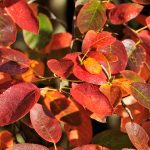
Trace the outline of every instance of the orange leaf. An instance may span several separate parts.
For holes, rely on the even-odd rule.
[[[3,150],[7,148],[11,148],[13,145],[13,139],[12,135],[9,131],[5,130],[4,130],[0,132],[0,150]]]
[[[94,74],[99,74],[102,70],[102,68],[98,61],[97,61],[93,58],[89,58],[91,57],[87,58],[86,61],[85,59],[83,63],[85,68],[89,73]]]

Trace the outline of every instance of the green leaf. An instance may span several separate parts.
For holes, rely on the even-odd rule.
[[[96,144],[106,147],[110,148],[112,150],[119,150],[125,147],[128,148],[134,147],[133,146],[129,139],[127,134],[123,133],[118,130],[114,130],[110,129],[111,130],[107,130],[99,133],[93,138],[93,143]]]
[[[77,17],[77,25],[81,33],[84,33],[88,31],[89,30],[94,30],[96,31],[102,29],[105,23],[107,18],[106,15],[106,10],[103,4],[98,0],[91,0],[83,6],[79,13]]]
[[[24,39],[26,43],[29,47],[30,48],[38,51],[39,50],[45,47],[48,43],[50,39],[50,36],[53,30],[52,24],[51,23],[49,19],[45,14],[41,13],[38,14],[38,15],[40,27],[39,32],[39,34],[37,35],[27,31],[23,30],[23,33]]]
[[[149,109],[150,109],[150,84],[142,83],[136,82],[138,83],[132,83],[131,86],[131,90],[132,94],[139,103],[143,106]]]

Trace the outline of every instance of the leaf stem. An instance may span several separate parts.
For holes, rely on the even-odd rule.
[[[54,147],[55,150],[57,150],[57,147],[55,143],[53,143]]]
[[[148,26],[145,26],[141,28],[137,30],[136,29],[136,33],[138,33],[143,30],[148,28]]]
[[[122,105],[127,113],[128,113],[129,116],[132,123],[134,120],[132,114],[130,110],[124,102],[125,101],[121,100]]]

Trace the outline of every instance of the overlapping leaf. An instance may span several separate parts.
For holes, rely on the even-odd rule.
[[[61,93],[57,91],[51,91],[53,92],[49,92],[46,94],[46,98],[44,99],[44,103],[47,109],[50,110],[57,120],[62,121],[63,123],[75,126],[77,126],[81,124],[81,118],[79,109],[76,105],[72,99],[68,98],[67,98]]]
[[[138,37],[140,38],[142,45],[143,43],[144,49],[145,47],[147,51],[150,55],[150,31],[146,30],[141,31],[138,35]]]
[[[149,150],[150,148],[148,145],[149,140],[149,136],[148,135],[143,128],[139,125],[133,122],[128,122],[126,125],[126,130],[130,139],[133,144],[137,149],[138,150],[144,150],[142,149],[146,150]]]
[[[112,46],[108,46],[101,48],[97,49],[97,51],[99,51],[105,55],[109,62],[110,67],[111,71],[112,74],[116,74],[125,69],[127,64],[128,59],[127,54],[127,53],[123,44],[118,40],[115,41],[115,42],[110,45]]]
[[[27,56],[21,52],[11,49],[5,48],[0,48],[0,71],[8,73],[12,75],[20,74],[26,71],[27,71],[29,64],[29,60]]]
[[[41,104],[35,104],[33,108],[31,109],[30,114],[31,122],[33,126],[33,127],[38,134],[44,139],[47,141],[51,142],[56,143],[60,140],[62,133],[60,125],[58,121],[54,118],[50,112],[51,111],[47,111]]]
[[[40,13],[38,14],[39,24],[39,33],[40,34],[36,35],[30,32],[24,30],[23,33],[24,39],[26,43],[29,47],[30,48],[36,50],[40,50],[46,46],[50,40],[50,36],[52,32],[53,28],[52,29],[52,25],[48,17],[49,16],[44,15],[46,14]]]
[[[7,12],[18,26],[19,26],[23,29],[33,33],[37,34],[39,30],[39,24],[37,19],[25,0],[14,0],[12,1],[8,0],[4,0],[4,2],[3,2],[6,7],[5,9]]]
[[[150,29],[150,17],[149,15],[146,19],[146,23],[149,29]]]
[[[132,94],[137,100],[141,105],[149,109],[150,109],[150,84],[142,83],[138,82],[136,83],[132,83],[131,88]]]
[[[33,106],[38,100],[40,96],[39,89],[34,85],[30,83],[19,83],[17,84],[12,86],[5,91],[0,95],[0,126],[8,125],[9,124],[14,122],[18,120],[27,114]]]
[[[88,144],[90,145],[82,145],[84,146],[74,148],[73,150],[102,150],[102,146],[97,145],[93,144]]]
[[[0,43],[0,47],[6,46],[10,46],[11,44],[15,42],[17,33],[17,30],[15,25],[13,21],[10,17],[6,12],[4,9],[0,8],[0,36],[1,34]],[[8,35],[9,33],[9,37]]]
[[[6,149],[9,150],[49,150],[47,147],[37,144],[25,143],[23,144],[18,144],[14,145],[12,148]]]
[[[132,1],[140,4],[149,5],[150,3],[150,1],[148,0],[132,0]]]
[[[109,18],[112,24],[122,24],[127,22],[138,16],[141,11],[142,11],[143,7],[144,6],[134,3],[124,3],[126,4],[121,4],[110,10],[109,14]]]
[[[114,42],[115,42],[116,38],[112,36],[110,32],[103,31],[103,32],[96,33],[95,31],[91,30],[89,31],[88,31],[84,39],[82,46],[82,51],[85,52],[91,48],[100,48],[105,46],[110,45]]]
[[[91,121],[85,110],[79,105],[77,105],[80,111],[79,119],[80,117],[81,119],[81,124],[77,126],[73,126],[68,124],[65,124],[64,126],[69,142],[73,148],[79,146],[86,144],[89,144],[91,142],[92,138],[92,134],[93,134],[92,130],[92,126]]]
[[[88,83],[85,83],[81,84],[73,85],[73,87],[71,89],[71,94],[75,100],[83,106],[90,110],[91,111],[101,116],[106,116],[111,115],[113,110],[112,111],[112,107],[109,101],[106,96],[102,93],[96,85],[93,85]]]
[[[51,41],[49,45],[49,48],[52,50],[57,50],[69,47],[71,43],[72,39],[72,35],[70,33],[66,32],[62,33],[58,33],[53,35],[51,39]]]
[[[73,62],[71,60],[65,59],[58,60],[54,59],[50,59],[47,63],[49,69],[54,73],[62,78],[67,78],[70,74],[72,71],[73,66]]]
[[[84,67],[85,66],[77,65],[79,64],[75,65],[73,69],[73,73],[75,76],[77,78],[83,81],[94,84],[99,85],[100,85],[107,82],[107,80],[106,76],[103,71],[99,74],[92,74],[87,71],[86,70]]]
[[[13,140],[12,133],[6,130],[2,130],[1,132],[0,130],[0,150],[7,149],[7,148],[11,148],[13,145]]]
[[[91,0],[83,6],[79,13],[77,17],[77,25],[81,33],[84,33],[88,31],[89,30],[94,30],[96,31],[102,29],[105,23],[107,18],[106,17],[106,10],[103,4],[98,0]]]

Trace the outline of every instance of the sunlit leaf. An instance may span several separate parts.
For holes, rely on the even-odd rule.
[[[88,58],[83,61],[84,66],[87,71],[92,74],[98,74],[102,71],[102,67],[101,66],[98,62],[99,61],[97,61],[93,58],[88,57]]]
[[[0,95],[0,126],[3,126],[14,122],[18,120],[27,114],[33,106],[38,100],[40,96],[39,89],[34,85],[30,83],[20,83],[15,85],[14,85],[9,88]]]
[[[37,144],[25,143],[23,144],[18,144],[14,145],[12,148],[6,149],[9,150],[49,150],[47,147]]]
[[[63,78],[66,78],[71,74],[73,66],[73,62],[71,60],[65,59],[58,60],[54,59],[49,59],[51,60],[48,60],[47,64],[49,69],[54,73],[59,76]]]
[[[79,108],[78,108],[73,100],[69,98],[66,98],[63,94],[58,91],[50,91],[52,92],[47,92],[46,96],[44,100],[44,103],[47,109],[50,110],[56,119],[63,122],[63,123],[75,126],[77,126],[81,124],[81,118]]]
[[[6,130],[2,130],[1,132],[0,130],[0,150],[7,149],[7,148],[11,148],[13,145],[13,140],[12,133]]]
[[[150,109],[150,84],[142,83],[138,82],[136,83],[132,83],[131,88],[132,94],[137,100],[141,105],[149,109]]]
[[[124,3],[126,4],[121,4],[110,10],[109,14],[109,18],[112,24],[122,24],[127,22],[138,16],[141,11],[142,11],[143,7],[143,6],[138,4],[132,3]]]
[[[133,122],[128,122],[126,125],[126,130],[129,137],[134,146],[139,150],[143,150],[143,149],[145,150],[149,150],[150,148],[148,145],[149,140],[149,136],[148,135],[143,128],[139,125]]]
[[[79,13],[77,17],[77,26],[78,26],[80,31],[82,32],[80,33],[84,33],[88,31],[89,30],[94,30],[96,31],[102,29],[106,21],[106,10],[103,4],[98,0],[91,0],[83,6]]]
[[[91,48],[100,48],[105,46],[110,45],[117,40],[116,39],[116,38],[112,36],[110,32],[103,31],[103,32],[96,33],[95,31],[91,30],[89,31],[88,31],[83,41],[82,47],[82,51],[85,52]]]
[[[30,48],[36,50],[40,50],[46,46],[50,40],[50,36],[52,32],[53,28],[52,29],[52,25],[48,17],[49,16],[44,15],[46,14],[40,13],[39,12],[38,17],[40,26],[39,29],[39,33],[40,34],[36,35],[30,32],[24,30],[23,33],[24,39],[26,43],[29,47]]]
[[[112,74],[116,74],[123,70],[125,70],[127,63],[128,60],[127,53],[123,44],[118,40],[115,41],[115,42],[110,45],[112,46],[101,47],[103,48],[99,48],[96,50],[104,54],[104,57],[105,55],[107,59],[108,59],[111,71]],[[116,55],[116,59],[115,57]]]
[[[100,115],[101,116],[107,116],[112,114],[112,107],[109,101],[106,96],[102,93],[96,85],[93,85],[88,83],[85,83],[81,84],[73,85],[71,89],[71,94],[75,100],[83,106],[90,110],[91,111],[95,113]]]
[[[79,117],[81,117],[81,124],[77,126],[73,126],[68,124],[65,124],[64,126],[69,142],[71,145],[71,147],[75,147],[90,143],[92,139],[92,134],[93,134],[92,130],[92,126],[91,121],[85,110],[79,105],[77,105],[80,111],[80,113]]]
[[[84,146],[74,148],[73,150],[102,150],[102,146],[97,145],[93,144],[88,144],[90,145],[82,145]]]
[[[30,114],[31,122],[33,126],[33,127],[38,134],[44,139],[47,141],[51,142],[56,143],[60,140],[62,133],[60,125],[58,121],[53,117],[51,113],[44,108],[41,104],[35,104],[33,108],[31,109]]]
[[[37,34],[39,30],[39,24],[37,19],[25,0],[9,1],[11,0],[4,0],[4,4],[6,7],[5,9],[7,12],[18,26],[19,26],[23,29],[33,33]]]

